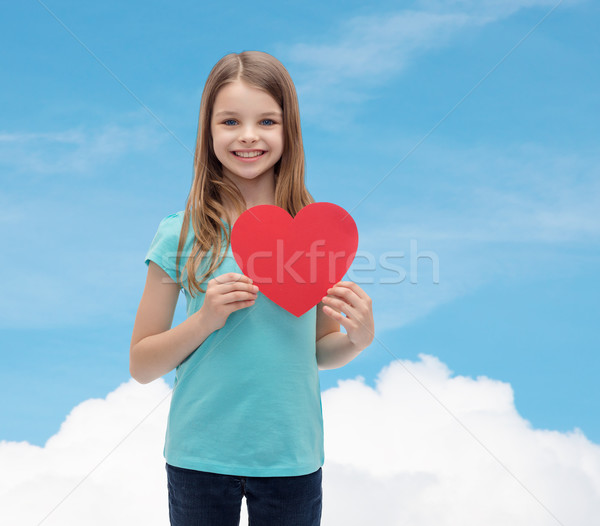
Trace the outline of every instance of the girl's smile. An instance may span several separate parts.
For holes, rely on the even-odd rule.
[[[254,162],[262,157],[266,152],[265,150],[236,150],[231,152],[236,158],[243,162]]]

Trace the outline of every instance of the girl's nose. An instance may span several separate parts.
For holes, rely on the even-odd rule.
[[[246,141],[250,142],[255,141],[258,139],[258,134],[255,128],[250,126],[246,127],[241,130],[240,140],[242,141]]]

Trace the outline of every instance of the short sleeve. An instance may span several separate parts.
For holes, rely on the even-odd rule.
[[[177,252],[181,227],[181,223],[177,214],[172,214],[162,219],[159,225],[156,233],[151,243],[145,259],[145,263],[148,267],[151,260],[158,265],[171,277],[173,281],[177,282],[176,273],[176,264]],[[183,255],[180,259],[180,270],[185,262]],[[180,278],[182,277],[180,272]]]

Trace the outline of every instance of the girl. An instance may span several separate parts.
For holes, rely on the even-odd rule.
[[[242,496],[246,497],[249,521],[260,526],[320,525],[322,504],[323,426],[318,370],[341,367],[356,357],[375,337],[371,299],[356,283],[341,281],[329,290],[327,298],[298,318],[265,297],[237,265],[230,249],[230,232],[235,221],[247,208],[262,204],[278,205],[294,216],[303,207],[315,201],[304,186],[304,155],[296,90],[285,67],[271,55],[256,50],[225,55],[210,72],[201,101],[192,187],[184,210],[164,217],[146,255],[148,276],[135,321],[130,350],[130,373],[139,383],[148,383],[176,368],[164,448],[171,525],[239,525]],[[179,291],[186,293],[188,319],[171,329]]]

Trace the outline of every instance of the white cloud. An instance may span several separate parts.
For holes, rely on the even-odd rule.
[[[17,526],[38,524],[50,513],[43,526],[128,524],[168,524],[168,517],[165,513],[166,499],[166,481],[161,453],[170,390],[163,380],[143,386],[131,379],[103,399],[90,399],[76,406],[67,417],[57,434],[51,437],[42,449],[24,442],[0,442],[0,523]],[[108,454],[107,458],[71,495],[67,496]],[[131,431],[130,436],[110,454],[112,449]],[[137,424],[150,414],[136,429]]]
[[[579,430],[568,433],[535,429],[516,412],[511,385],[486,378],[453,377],[446,366],[433,357],[422,355],[420,362],[394,361],[380,372],[375,390],[363,383],[362,379],[340,381],[337,387],[323,393],[326,442],[330,496],[324,508],[326,524],[439,525],[558,525],[552,516],[535,498],[539,499],[563,524],[591,525],[600,512],[600,447],[588,441]],[[461,422],[501,461],[502,465],[465,429]],[[505,467],[525,486],[526,490],[506,471]],[[418,378],[434,396],[421,386],[412,375]],[[456,420],[436,399],[447,407]]]
[[[315,116],[322,117],[315,120],[320,126],[329,127],[328,120],[322,118],[323,114],[331,115],[336,118],[332,130],[339,131],[341,123],[351,120],[352,105],[369,100],[369,87],[383,84],[400,73],[421,54],[448,44],[460,32],[495,22],[508,17],[523,8],[540,7],[546,10],[557,3],[553,0],[521,0],[505,1],[491,0],[480,2],[469,0],[424,0],[416,3],[415,9],[407,9],[378,14],[353,16],[343,19],[318,42],[299,42],[289,46],[283,44],[276,54],[282,57],[286,64],[298,65],[298,72],[293,72],[301,104],[302,113],[308,118]],[[576,1],[564,1],[563,6],[579,3]]]
[[[89,178],[98,173],[98,168],[104,166],[133,152],[148,151],[158,146],[166,139],[166,135],[158,132],[152,127],[141,125],[126,126],[109,122],[98,129],[88,130],[81,127],[53,132],[0,132],[0,165],[12,174],[23,174],[27,176],[55,174],[65,176],[77,175]]]
[[[434,357],[422,355],[418,362],[394,361],[380,372],[375,389],[365,385],[363,379],[344,380],[322,394],[325,425],[326,462],[323,468],[323,525],[431,525],[552,526],[559,524],[550,513],[565,525],[591,526],[600,514],[600,446],[590,442],[578,429],[568,433],[535,429],[516,412],[511,385],[483,377],[475,379],[452,375],[448,368]],[[150,526],[168,524],[168,500],[162,450],[170,390],[162,379],[143,386],[131,379],[103,399],[90,399],[75,407],[58,432],[41,448],[22,442],[0,442],[0,522],[16,526],[37,524],[107,455],[107,459],[41,523],[45,526],[144,524]],[[242,524],[246,524],[247,512],[242,505]],[[482,441],[483,447],[462,425]],[[485,448],[501,460],[501,465]],[[437,400],[450,410],[455,419]]]
[[[398,13],[353,17],[342,21],[334,31],[336,38],[320,43],[297,43],[278,52],[286,64],[297,64],[298,72],[293,73],[303,116],[325,127],[333,126],[332,130],[339,131],[343,124],[352,119],[352,109],[369,99],[369,87],[382,84],[397,75],[421,52],[446,42],[458,29],[471,22],[471,17],[461,14],[441,14],[413,11],[405,11]],[[324,119],[323,115],[329,115],[335,124],[328,124],[330,119]]]
[[[330,83],[342,83],[343,79],[362,79],[367,82],[373,75],[392,76],[398,73],[413,54],[418,50],[434,47],[445,41],[450,34],[469,22],[470,16],[461,14],[439,14],[422,11],[403,11],[398,13],[394,13],[352,17],[342,20],[337,30],[340,39],[329,44],[311,44],[299,43],[292,46],[288,51],[289,59],[294,62],[303,63],[311,70],[311,75],[316,73],[318,77],[314,79],[315,84]]]

